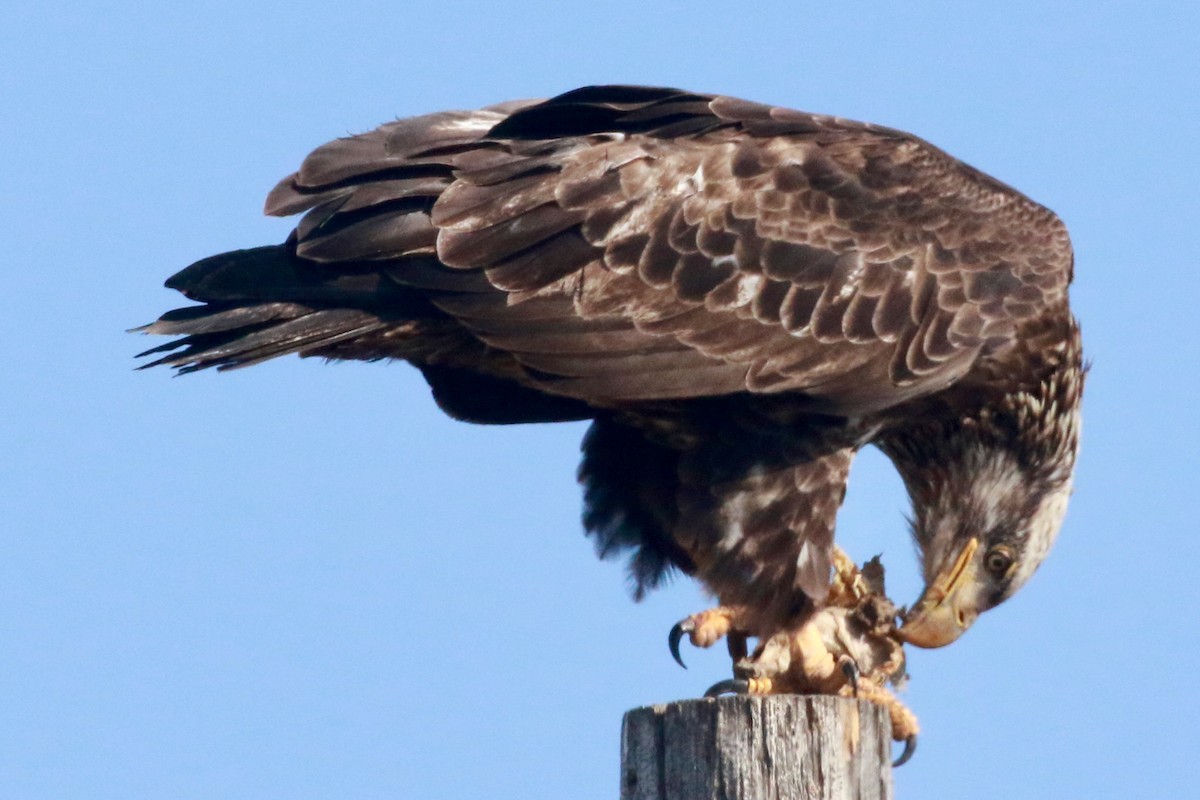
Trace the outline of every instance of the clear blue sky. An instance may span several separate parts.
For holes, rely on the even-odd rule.
[[[1078,258],[1074,302],[1093,362],[1077,493],[1058,547],[1030,586],[946,651],[912,653],[910,703],[925,727],[919,755],[897,775],[899,798],[1181,797],[1193,793],[1200,696],[1196,682],[1199,533],[1197,256],[1200,21],[1192,3],[899,2],[621,3],[617,2],[17,2],[8,4],[0,37],[2,238],[0,464],[0,798],[616,798],[619,720],[625,708],[695,695],[728,672],[722,654],[689,652],[691,671],[675,667],[664,646],[669,625],[705,601],[684,581],[636,606],[627,599],[620,565],[597,562],[580,530],[574,471],[581,425],[496,430],[455,424],[439,415],[415,371],[403,365],[332,365],[290,358],[232,374],[132,373],[132,354],[151,343],[122,332],[180,303],[160,282],[190,261],[219,251],[283,240],[290,223],[259,216],[265,193],[318,143],[401,116],[552,93],[598,81],[677,85],[888,124],[917,133],[1056,209],[1071,228]],[[880,454],[866,452],[857,464],[838,536],[860,560],[882,550],[901,602],[918,593],[900,483]]]

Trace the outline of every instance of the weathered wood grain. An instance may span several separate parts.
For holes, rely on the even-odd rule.
[[[779,695],[767,697],[738,696],[684,701],[640,708],[625,713],[622,729],[621,799],[627,800],[892,800],[890,724],[885,710],[866,702],[826,696]]]

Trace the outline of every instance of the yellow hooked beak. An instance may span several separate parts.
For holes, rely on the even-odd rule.
[[[964,546],[950,567],[937,575],[914,606],[905,616],[899,635],[902,640],[922,648],[937,648],[953,643],[978,617],[977,600],[972,591],[963,587],[973,587],[978,569],[974,556],[981,542],[973,537]]]

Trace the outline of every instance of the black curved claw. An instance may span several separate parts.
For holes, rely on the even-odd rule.
[[[671,628],[668,641],[670,653],[680,666],[687,669],[686,665],[682,659],[680,653],[680,643],[685,634],[692,632],[695,626],[691,618],[687,618],[677,623]]]
[[[745,679],[739,679],[736,678],[723,680],[711,686],[704,694],[704,698],[715,698],[723,694],[738,694],[740,695],[749,693],[749,682]]]
[[[852,660],[847,658],[841,662],[841,669],[851,685],[854,697],[858,699],[859,693],[858,677],[859,673],[856,663]]]
[[[899,757],[892,764],[893,768],[897,768],[908,762],[916,751],[917,743],[917,735],[914,734],[906,738],[904,749]]]

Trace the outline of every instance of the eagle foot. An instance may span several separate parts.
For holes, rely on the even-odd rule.
[[[743,644],[747,635],[758,635],[758,645],[751,654],[735,659],[734,678],[717,683],[706,692],[707,697],[728,693],[759,695],[782,694],[825,694],[862,699],[884,707],[888,711],[892,735],[905,748],[895,763],[898,767],[912,757],[919,728],[915,715],[885,685],[901,685],[905,677],[904,651],[895,626],[896,610],[884,593],[882,567],[875,558],[860,569],[838,549],[834,558],[834,574],[827,601],[795,624],[765,635],[743,622],[751,615],[735,606],[722,606],[686,619],[672,631],[673,654],[684,633],[690,633],[698,646],[709,646],[723,635],[739,632]]]
[[[722,638],[726,637],[730,655],[735,662],[746,657],[747,651],[747,633],[739,627],[738,622],[741,612],[736,606],[719,606],[689,616],[674,625],[669,633],[668,642],[670,653],[680,666],[687,669],[680,653],[680,643],[686,634],[694,646],[704,648],[710,647]]]
[[[793,630],[784,630],[762,639],[752,654],[736,662],[734,666],[735,676],[754,682],[759,689],[755,694],[794,693],[813,693],[834,694],[847,687],[854,691],[859,670],[849,655],[832,653],[823,638],[821,626],[815,616]]]

